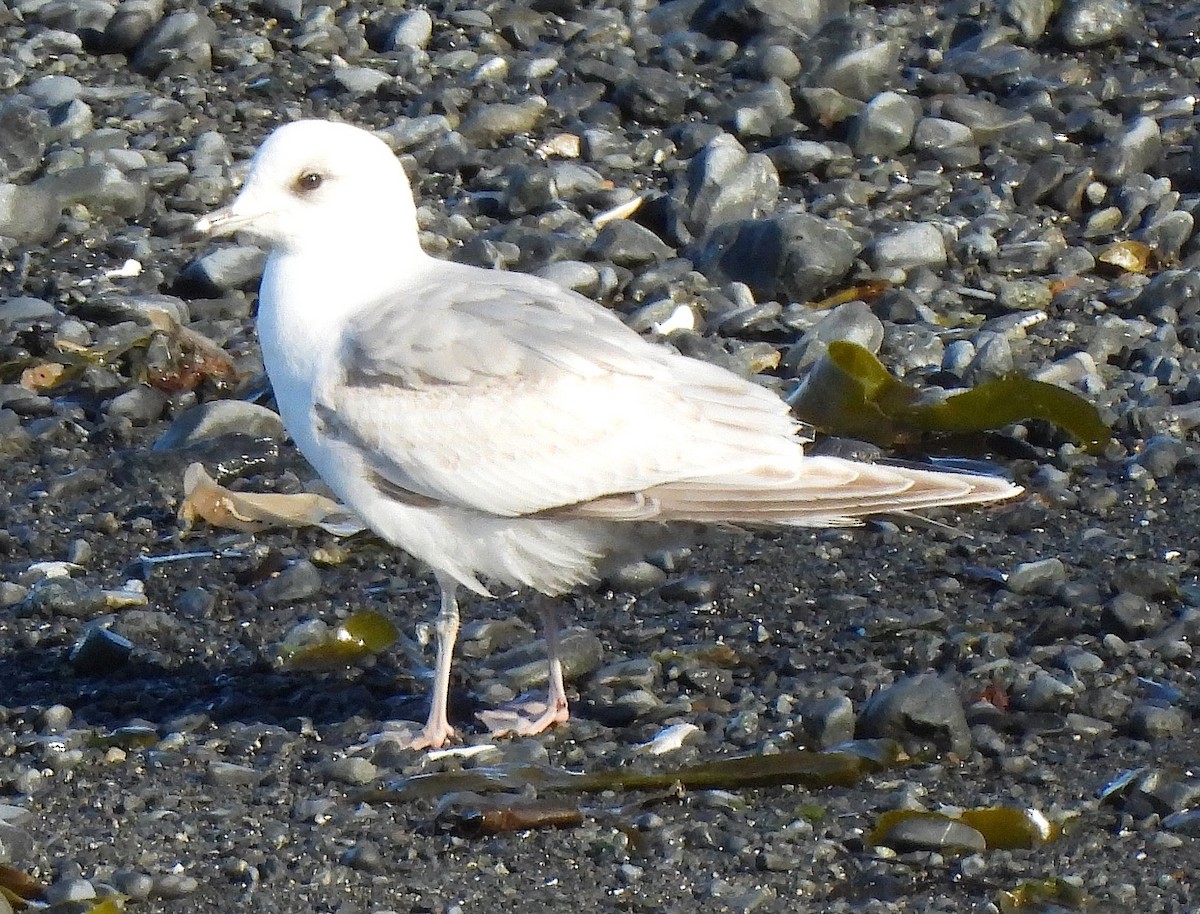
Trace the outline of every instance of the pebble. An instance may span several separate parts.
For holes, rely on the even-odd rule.
[[[231,290],[254,288],[261,277],[266,257],[262,250],[253,246],[232,245],[220,247],[203,255],[190,263],[181,271],[179,279],[185,288],[202,297],[217,297]]]
[[[919,112],[919,103],[901,94],[891,91],[882,93],[871,100],[857,116],[851,131],[850,142],[853,149],[858,155],[883,157],[897,154],[906,148],[912,140]]]
[[[706,238],[716,228],[727,223],[753,219],[763,214],[776,201],[779,191],[779,176],[770,158],[762,154],[751,155],[735,137],[722,133],[706,145],[691,161],[688,166],[684,221],[694,238]]]
[[[109,675],[126,663],[133,651],[135,645],[130,640],[106,628],[99,626],[94,626],[89,628],[83,638],[72,648],[69,659],[73,668],[78,674],[88,676]]]
[[[1057,19],[1059,33],[1069,47],[1084,48],[1109,43],[1129,36],[1138,25],[1141,18],[1137,4],[1129,0],[1069,0],[1063,4]]]
[[[970,750],[970,734],[962,704],[953,688],[937,676],[926,674],[904,679],[873,694],[862,707],[855,732],[861,738],[890,738],[906,741],[930,742],[938,748],[962,756]]]
[[[1052,593],[1067,580],[1066,566],[1059,558],[1050,558],[1033,562],[1021,563],[1010,572],[1006,580],[1006,587],[1015,594]]]
[[[810,701],[801,707],[801,721],[804,734],[815,748],[827,749],[854,738],[855,722],[853,703],[845,695]]]
[[[902,853],[912,851],[933,851],[954,855],[983,853],[987,848],[986,838],[980,832],[961,822],[949,819],[916,816],[901,820],[888,829],[882,840],[888,846]]]
[[[289,564],[286,568],[256,587],[256,593],[264,603],[275,605],[307,600],[319,594],[322,588],[321,572],[313,563],[305,559],[301,559]]]
[[[153,444],[154,450],[163,451],[189,447],[203,441],[228,435],[245,435],[257,438],[282,439],[286,434],[282,421],[276,412],[253,403],[237,400],[214,400],[196,406],[182,413]]]
[[[1135,706],[1130,713],[1129,724],[1131,735],[1138,739],[1142,739],[1153,743],[1175,736],[1183,732],[1190,722],[1187,716],[1177,708],[1155,704],[1144,703]]]
[[[875,271],[884,273],[895,270],[907,271],[919,267],[937,267],[945,264],[948,256],[944,237],[936,225],[929,223],[910,223],[876,239],[867,252]]]

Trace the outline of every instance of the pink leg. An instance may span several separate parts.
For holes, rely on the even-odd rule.
[[[541,733],[558,723],[564,723],[570,718],[559,651],[559,622],[556,604],[550,598],[539,598],[539,608],[544,626],[549,668],[548,694],[545,703],[533,702],[507,710],[493,710],[481,712],[477,715],[494,735],[508,735],[527,736]]]
[[[449,682],[454,648],[459,628],[459,615],[456,597],[457,583],[438,576],[441,592],[441,606],[435,625],[437,641],[435,674],[429,714],[424,729],[414,736],[409,746],[419,750],[440,748],[456,735],[447,718]]]

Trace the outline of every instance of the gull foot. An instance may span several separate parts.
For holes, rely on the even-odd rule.
[[[386,743],[401,749],[410,749],[420,751],[442,748],[448,742],[456,738],[457,734],[453,727],[447,724],[440,726],[427,724],[423,726],[413,721],[389,721],[381,732],[372,736],[357,749],[371,748]]]
[[[506,708],[477,712],[476,716],[494,736],[530,736],[539,734],[556,724],[568,722],[569,713],[566,701],[549,704],[545,699],[513,702]]]

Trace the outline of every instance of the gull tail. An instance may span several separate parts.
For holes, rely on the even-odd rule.
[[[818,527],[850,526],[861,522],[862,518],[876,514],[906,512],[942,506],[982,504],[1015,497],[1024,490],[1006,479],[986,475],[864,463],[837,458],[817,456],[804,458],[791,468],[772,464],[736,474],[687,479],[655,486],[640,492],[604,497],[554,511],[559,514],[617,521],[665,521]]]

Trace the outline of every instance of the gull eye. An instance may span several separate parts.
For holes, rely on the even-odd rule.
[[[294,182],[295,190],[301,193],[308,193],[314,191],[320,187],[324,179],[323,175],[317,172],[304,172]]]

